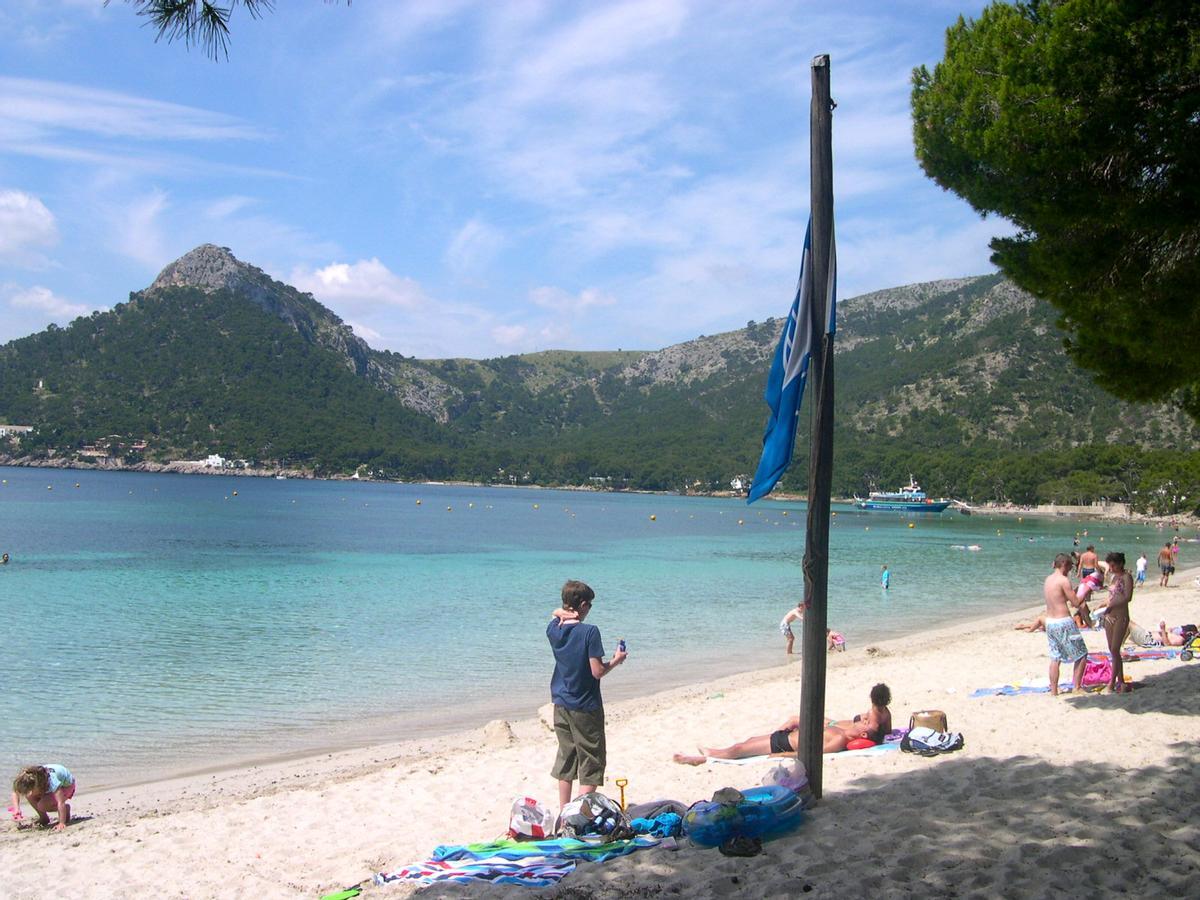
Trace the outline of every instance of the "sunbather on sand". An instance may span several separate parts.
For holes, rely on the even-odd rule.
[[[1018,630],[1028,632],[1037,632],[1044,631],[1046,618],[1045,614],[1039,614],[1036,618],[1029,622],[1020,622],[1013,626],[1014,630]]]
[[[1182,646],[1188,643],[1197,632],[1197,626],[1193,624],[1187,624],[1168,628],[1164,620],[1159,622],[1158,631],[1159,639],[1163,646]]]
[[[870,691],[871,708],[849,720],[827,720],[823,740],[823,753],[831,753],[844,751],[849,741],[862,737],[880,744],[885,735],[893,729],[889,706],[891,698],[890,689],[884,684],[877,684]],[[674,754],[673,761],[687,765],[703,765],[709,758],[736,759],[779,753],[795,753],[800,718],[793,717],[771,734],[755,736],[725,748],[699,748],[700,755]]]

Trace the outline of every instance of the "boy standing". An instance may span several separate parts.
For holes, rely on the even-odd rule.
[[[627,654],[620,646],[607,664],[603,660],[604,653],[599,628],[584,622],[595,596],[591,588],[581,581],[566,581],[561,592],[562,610],[556,612],[546,631],[556,661],[550,688],[554,707],[554,729],[558,742],[558,752],[551,775],[558,780],[560,809],[572,799],[573,781],[580,780],[580,794],[590,793],[603,784],[606,761],[604,714],[599,680],[625,660]]]
[[[1081,691],[1088,650],[1069,609],[1070,605],[1077,598],[1071,588],[1069,575],[1073,565],[1070,555],[1059,553],[1053,563],[1054,571],[1044,580],[1044,597],[1046,604],[1045,628],[1047,636],[1050,660],[1049,669],[1050,694],[1057,696],[1059,692],[1060,663],[1066,662],[1072,665],[1073,692],[1077,694]]]

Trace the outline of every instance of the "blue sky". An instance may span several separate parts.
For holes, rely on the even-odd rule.
[[[420,357],[487,357],[545,349],[652,349],[787,313],[808,213],[809,62],[817,53],[831,53],[840,297],[912,282],[993,271],[986,242],[1012,229],[1003,220],[981,220],[965,203],[926,180],[913,158],[908,103],[910,69],[940,60],[945,30],[959,14],[977,15],[983,3],[923,2],[499,2],[358,0],[350,6],[287,0],[259,21],[235,10],[229,60],[214,63],[198,49],[158,42],[126,3],[95,0],[4,0],[0,13],[0,343],[114,304],[149,284],[163,266],[202,242],[229,246],[238,257],[317,296],[373,346]]]

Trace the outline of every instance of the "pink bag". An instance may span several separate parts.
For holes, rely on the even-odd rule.
[[[1110,657],[1104,657],[1100,659],[1093,659],[1089,658],[1085,666],[1082,682],[1083,686],[1090,687],[1109,684],[1112,679],[1112,666]]]

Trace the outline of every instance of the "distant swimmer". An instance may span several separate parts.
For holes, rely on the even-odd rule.
[[[7,565],[9,562],[9,554],[4,552],[0,558],[0,565]]]

